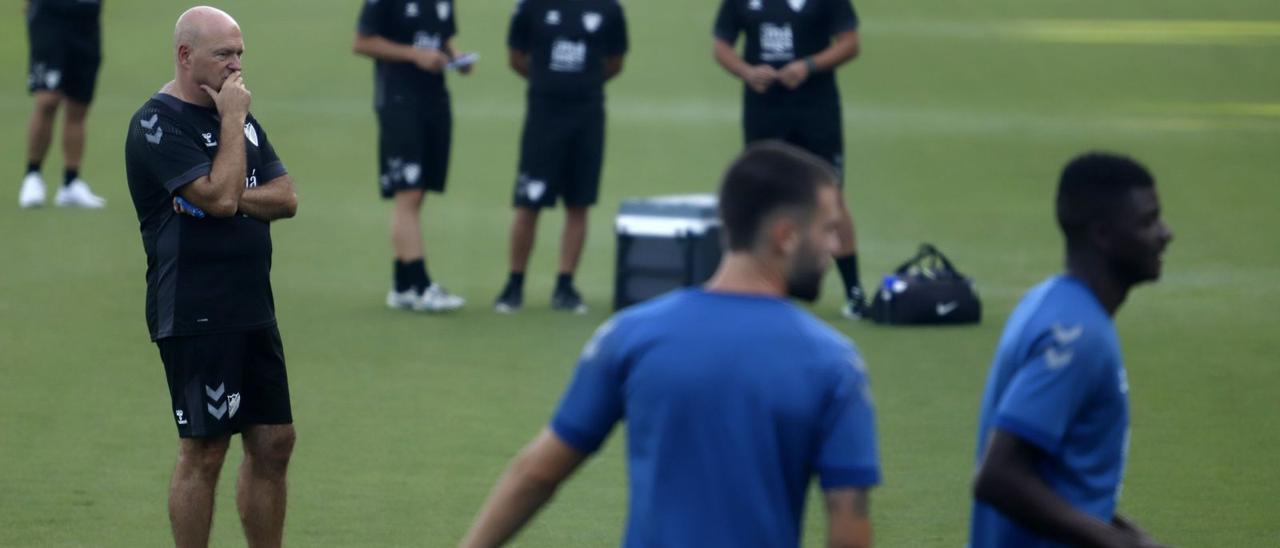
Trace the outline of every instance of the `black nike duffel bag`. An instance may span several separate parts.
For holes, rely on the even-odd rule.
[[[981,304],[971,279],[958,272],[947,258],[932,245],[922,244],[917,255],[904,263],[891,274],[886,275],[871,304],[871,317],[876,323],[893,325],[908,324],[957,324],[978,323],[981,318]]]

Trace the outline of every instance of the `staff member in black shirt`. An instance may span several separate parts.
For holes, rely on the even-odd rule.
[[[499,313],[512,313],[522,308],[524,273],[532,250],[539,212],[563,199],[567,217],[561,240],[559,272],[551,303],[553,308],[583,314],[588,309],[571,282],[586,238],[588,208],[597,201],[604,146],[604,83],[620,73],[628,46],[625,16],[617,0],[524,0],[518,4],[507,35],[511,68],[528,80],[527,109],[521,141],[521,151],[513,201],[515,212],[510,234],[509,279],[494,305]]]
[[[828,161],[843,175],[844,149],[840,101],[834,70],[857,56],[859,49],[858,18],[850,0],[722,0],[714,25],[714,58],[725,70],[744,81],[743,104],[743,129],[746,143],[769,139],[779,139],[807,150]],[[847,301],[841,312],[847,317],[857,319],[867,315],[867,305],[859,278],[854,226],[845,202],[841,200],[840,248],[834,259],[844,283]],[[734,48],[739,34],[745,34],[744,52],[740,56]]]
[[[240,69],[244,43],[238,24],[226,13],[210,7],[195,7],[181,15],[174,30],[175,77],[141,107],[130,121],[126,147],[127,179],[138,217],[147,261],[146,321],[165,368],[180,445],[170,488],[168,509],[177,546],[207,546],[213,510],[214,490],[232,433],[241,433],[245,452],[238,483],[237,504],[249,546],[280,546],[286,501],[285,476],[295,439],[282,344],[277,328],[269,276],[272,249],[270,222],[295,215],[297,204],[294,185],[258,121],[249,113],[250,97]]]
[[[88,184],[78,176],[85,145],[85,124],[89,107],[94,95],[96,81],[101,61],[101,0],[29,0],[26,7],[28,36],[30,45],[28,87],[34,98],[34,107],[27,129],[27,164],[19,196],[20,208],[42,207],[46,200],[46,187],[40,170],[52,140],[54,122],[59,108],[65,104],[62,141],[65,171],[63,183],[59,188],[54,201],[58,207],[103,208],[107,200],[92,193]]]
[[[360,14],[353,46],[355,53],[375,59],[375,106],[379,127],[380,188],[383,199],[394,199],[391,228],[391,241],[394,253],[392,290],[388,293],[387,303],[389,307],[431,312],[451,311],[461,307],[465,301],[431,280],[426,268],[420,222],[421,209],[427,191],[444,193],[450,152],[452,120],[449,95],[445,85],[444,72],[451,62],[458,62],[452,40],[456,32],[456,12],[452,0],[366,0]],[[460,72],[469,74],[471,63],[456,65]]]

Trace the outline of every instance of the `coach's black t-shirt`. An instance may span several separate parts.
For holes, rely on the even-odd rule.
[[[604,96],[605,59],[626,54],[628,47],[627,29],[623,10],[616,0],[522,0],[517,6],[510,25],[507,42],[509,48],[527,53],[530,57],[528,94],[532,98],[558,98],[578,100],[602,100]]]
[[[456,15],[452,0],[366,0],[358,19],[357,32],[363,35],[376,35],[397,43],[424,49],[443,49],[448,40],[456,35]],[[375,61],[375,107],[379,109],[390,107],[412,107],[448,99],[443,72],[434,73],[419,69],[414,63]]]
[[[239,213],[229,218],[197,217],[173,212],[173,198],[182,187],[211,172],[212,163],[219,148],[220,119],[216,110],[186,103],[172,96],[158,92],[131,118],[125,147],[128,184],[137,213],[147,261],[146,319],[153,340],[167,337],[252,329],[275,324],[274,306],[269,277],[272,250],[269,223]],[[246,188],[253,188],[287,173],[257,121],[250,114],[245,125]]]
[[[858,29],[858,18],[850,0],[723,0],[714,25],[713,36],[734,45],[740,33],[745,33],[746,38],[743,59],[751,65],[767,64],[779,69],[792,61],[816,54],[830,46],[831,39],[835,34]],[[833,71],[814,72],[798,89],[790,90],[777,82],[763,94],[757,93],[744,85],[744,97],[747,105],[793,105],[838,103],[839,99]]]

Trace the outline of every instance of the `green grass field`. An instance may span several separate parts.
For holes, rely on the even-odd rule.
[[[990,356],[1005,317],[1022,291],[1060,267],[1060,245],[1049,207],[1057,170],[1070,155],[1091,147],[1129,151],[1157,173],[1167,220],[1176,234],[1161,283],[1135,292],[1117,319],[1131,381],[1133,438],[1122,508],[1167,542],[1180,546],[1280,546],[1280,372],[1275,345],[1280,304],[1280,183],[1280,5],[1271,0],[1225,2],[1063,0],[966,2],[862,0],[864,54],[839,74],[845,103],[849,202],[859,226],[865,282],[871,284],[924,240],[936,243],[978,280],[988,313],[982,326],[957,329],[890,329],[839,320],[836,275],[827,280],[826,298],[812,310],[856,340],[873,369],[885,481],[873,494],[876,537],[883,546],[961,546],[966,539],[976,411]],[[602,196],[579,281],[594,310],[583,318],[548,311],[561,214],[546,215],[531,271],[524,313],[498,317],[489,306],[504,278],[508,206],[523,106],[523,83],[505,67],[504,33],[512,1],[462,2],[460,46],[483,55],[476,75],[451,79],[456,125],[449,194],[429,201],[425,219],[431,274],[472,302],[462,313],[439,318],[388,311],[381,302],[389,283],[388,206],[376,198],[370,62],[349,53],[358,1],[261,2],[237,0],[220,4],[241,21],[246,38],[245,73],[254,108],[300,188],[300,215],[275,227],[274,287],[288,359],[299,439],[292,468],[286,540],[294,546],[449,546],[458,540],[509,457],[547,420],[586,337],[608,315],[613,263],[612,217],[622,197],[713,190],[718,174],[739,146],[739,87],[710,58],[710,29],[715,1],[629,1],[632,49],[625,72],[609,88],[609,138]],[[169,45],[173,21],[185,5],[170,2],[110,0],[104,16],[105,55],[82,174],[110,201],[106,211],[18,210],[16,200],[30,100],[25,93],[26,42],[19,6],[7,5],[0,27],[0,155],[7,159],[0,214],[0,546],[163,546],[170,542],[164,499],[176,445],[159,354],[147,338],[143,315],[144,257],[124,176],[123,143],[128,117],[172,75]],[[519,546],[607,546],[620,539],[626,511],[624,436],[618,434],[516,541]],[[233,501],[234,473],[223,474],[213,545],[243,546]],[[805,545],[823,542],[821,507],[810,504]],[[45,163],[46,180],[61,179],[57,146]]]

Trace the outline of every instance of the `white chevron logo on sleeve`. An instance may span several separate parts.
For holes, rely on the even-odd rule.
[[[145,130],[150,130],[154,129],[154,132],[148,133],[144,130],[144,136],[149,143],[154,144],[160,144],[164,134],[162,127],[157,126],[158,122],[158,114],[154,114],[148,119],[139,120],[141,127]]]
[[[1052,347],[1047,349],[1044,356],[1046,364],[1049,370],[1054,371],[1061,369],[1069,364],[1073,358],[1073,352],[1069,350],[1061,350]]]
[[[1069,328],[1064,327],[1060,324],[1055,323],[1051,327],[1052,333],[1055,340],[1059,345],[1067,345],[1075,341],[1082,335],[1084,330],[1082,324],[1078,324]]]
[[[208,386],[205,386],[206,393],[209,398],[213,401],[217,401],[221,399],[225,391],[225,383],[220,383],[219,387],[216,390]]]

